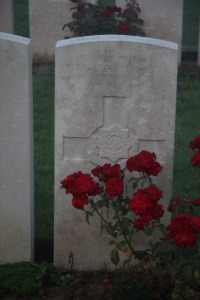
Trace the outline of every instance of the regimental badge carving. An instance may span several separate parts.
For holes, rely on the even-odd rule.
[[[107,162],[114,163],[118,163],[124,167],[125,162],[127,158],[131,155],[136,154],[138,150],[138,138],[133,131],[127,128],[122,128],[119,124],[114,124],[106,129],[102,127],[98,129],[91,135],[90,140],[90,149],[89,153],[90,161],[96,164],[102,164]]]

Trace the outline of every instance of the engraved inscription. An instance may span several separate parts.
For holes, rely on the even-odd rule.
[[[66,70],[69,70],[69,73],[64,76],[64,78],[68,84],[81,81],[88,80],[90,90],[91,89],[96,88],[103,85],[102,89],[103,88],[114,91],[114,87],[118,87],[123,86],[128,90],[130,86],[144,86],[144,83],[151,82],[153,76],[152,71],[152,61],[149,59],[132,56],[125,56],[120,55],[115,57],[109,54],[97,52],[90,56],[86,54],[82,54],[78,57],[77,61],[72,62],[66,61]]]

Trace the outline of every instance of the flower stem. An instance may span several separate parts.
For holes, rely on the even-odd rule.
[[[118,211],[115,206],[114,200],[112,198],[112,206],[117,218],[119,225],[120,228],[123,236],[127,244],[131,250],[132,254],[137,258],[137,252],[136,252],[131,244],[131,243],[126,235],[126,234],[123,228],[121,220],[119,216]]]

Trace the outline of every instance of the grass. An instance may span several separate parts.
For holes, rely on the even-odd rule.
[[[14,16],[14,30],[15,34],[25,37],[29,37],[29,21],[28,4],[28,0],[13,0]]]
[[[200,1],[198,0],[185,0],[184,3],[183,23],[183,37],[182,44],[185,46],[196,47],[198,44],[198,31],[199,25],[200,19],[199,21],[200,5]]]
[[[54,177],[53,173],[54,163],[54,85],[54,77],[43,69],[43,72],[40,72],[33,76],[34,124],[34,155],[35,167],[34,171],[35,175],[35,256],[36,260],[52,260],[53,250],[53,201]],[[183,198],[185,194],[194,196],[200,194],[199,171],[191,167],[189,162],[192,152],[188,147],[188,142],[193,138],[200,133],[199,113],[200,109],[200,82],[192,78],[180,76],[177,100],[177,111],[176,126],[175,147],[173,193],[180,194]],[[183,45],[197,45],[197,36],[198,32],[197,23],[197,12],[200,11],[199,7],[200,3],[199,0],[184,0]],[[14,0],[15,22],[15,33],[19,35],[29,37],[28,20],[28,0]]]
[[[54,77],[47,75],[38,75],[34,77],[33,84],[34,106],[34,163],[35,167],[34,171],[35,175],[35,184],[34,188],[35,192],[35,256],[36,261],[45,259],[48,260],[52,260],[53,252],[53,216],[54,170],[54,96]]]
[[[182,46],[182,59],[185,60],[192,60],[197,61],[198,41],[199,36],[198,35],[199,29],[199,25],[200,19],[199,21],[200,15],[199,17],[200,11],[200,1],[198,0],[184,0],[183,22]]]
[[[178,194],[182,196],[190,195],[194,196],[200,194],[200,189],[199,170],[191,167],[190,160],[193,154],[192,150],[188,149],[189,141],[195,137],[200,134],[199,111],[200,113],[200,84],[199,80],[191,79],[188,77],[179,77],[179,85],[177,97],[176,129],[175,136],[175,147],[174,168],[173,193]]]

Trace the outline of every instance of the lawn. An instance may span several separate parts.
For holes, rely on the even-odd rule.
[[[52,70],[44,66],[37,70],[33,77],[34,122],[34,162],[35,184],[34,188],[35,192],[35,258],[37,261],[42,260],[52,260],[53,250],[53,218],[54,160],[54,75]],[[180,73],[178,81],[177,108],[175,143],[174,175],[173,186],[173,193],[176,194],[191,196],[200,195],[200,190],[199,175],[198,170],[191,168],[189,161],[193,152],[187,147],[190,140],[200,133],[199,110],[200,112],[200,83],[198,79],[193,76],[186,76]],[[184,8],[183,37],[183,44],[191,46],[197,45],[197,37],[198,33],[197,26],[197,10],[199,13],[199,0],[185,0]],[[15,20],[15,33],[19,35],[29,37],[28,20],[28,0],[14,0]]]

